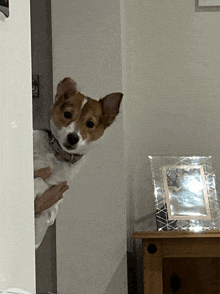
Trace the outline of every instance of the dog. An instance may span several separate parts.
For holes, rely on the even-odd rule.
[[[34,180],[34,185],[35,197],[40,196],[50,187],[58,184],[68,179],[72,180],[74,176],[80,169],[85,160],[84,156],[95,142],[102,137],[106,129],[111,126],[119,112],[121,102],[123,95],[122,93],[113,93],[106,96],[98,101],[84,95],[78,91],[76,82],[67,77],[60,82],[57,87],[57,92],[55,96],[55,102],[52,108],[50,123],[51,130],[35,130],[33,136],[33,140],[34,170],[36,171],[43,168],[50,167],[51,171],[51,176],[44,180],[38,176]],[[35,217],[35,227],[37,223],[39,235],[36,234],[35,249],[39,248],[48,227],[53,224],[57,216],[59,205],[63,200],[63,198],[51,207]],[[47,223],[46,229],[45,222]]]

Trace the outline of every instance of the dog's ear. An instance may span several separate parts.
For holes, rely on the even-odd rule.
[[[102,117],[102,121],[106,127],[110,126],[114,121],[116,116],[118,115],[121,102],[123,95],[122,93],[112,93],[99,100],[100,104],[101,102],[103,116]]]
[[[69,95],[68,94],[74,95],[78,92],[77,90],[77,86],[76,82],[71,79],[72,78],[66,77],[59,83],[57,87],[57,91],[56,96],[55,95],[56,101],[62,94],[66,98],[68,98]],[[66,97],[65,96],[66,93]]]

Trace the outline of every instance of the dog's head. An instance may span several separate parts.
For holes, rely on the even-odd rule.
[[[98,101],[85,96],[77,91],[77,84],[70,78],[65,78],[58,84],[57,89],[56,100],[52,110],[51,130],[62,148],[69,153],[73,154],[75,153],[79,153],[83,154],[90,142],[94,142],[102,136],[107,127],[109,127],[114,121],[119,112],[120,105],[123,95],[122,93],[113,93],[106,96]]]

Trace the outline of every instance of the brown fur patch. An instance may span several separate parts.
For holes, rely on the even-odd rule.
[[[101,137],[103,134],[105,129],[103,124],[101,122],[102,112],[102,108],[100,102],[92,99],[88,97],[88,101],[83,108],[81,112],[81,114],[79,118],[76,122],[76,127],[80,132],[82,136],[82,138],[87,140],[88,141],[94,141]],[[88,128],[86,124],[86,123],[90,121],[94,123],[94,124],[93,128]]]
[[[119,111],[120,103],[123,95],[120,93],[113,93],[108,95],[102,99],[98,101],[91,98],[85,96],[79,92],[76,95],[70,88],[71,82],[67,79],[68,83],[61,82],[58,86],[62,85],[63,89],[66,85],[66,92],[62,92],[60,87],[59,95],[56,95],[57,99],[54,105],[52,112],[53,120],[58,129],[69,126],[73,121],[75,124],[76,130],[79,131],[83,139],[88,141],[88,142],[97,140],[102,136],[106,128],[111,125],[117,115]],[[83,106],[84,99],[87,99],[87,102]],[[89,128],[88,121],[90,125],[93,124],[93,126]],[[67,117],[65,117],[65,113],[67,113]]]
[[[72,96],[67,99],[62,94],[59,98],[55,103],[53,107],[52,114],[54,122],[58,129],[60,129],[63,127],[67,127],[70,123],[79,119],[81,112],[81,108],[83,101],[85,97],[82,93],[78,93],[77,94]],[[70,112],[72,115],[71,119],[65,118],[64,114],[66,111]]]
[[[101,123],[102,111],[101,103],[98,101],[91,98],[86,97],[87,103],[81,109],[85,96],[80,93],[78,93],[67,99],[62,95],[59,98],[55,103],[52,112],[54,122],[58,129],[60,129],[63,127],[67,127],[70,123],[75,122],[77,131],[79,131],[83,139],[89,141],[94,141],[101,137],[104,132],[105,128],[103,123]],[[67,110],[69,112],[73,115],[70,119],[65,118],[64,114]],[[88,128],[86,124],[89,120],[94,123],[93,128]]]

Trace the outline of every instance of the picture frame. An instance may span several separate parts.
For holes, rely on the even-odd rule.
[[[151,168],[154,191],[156,216],[157,230],[169,231],[176,230],[182,231],[182,230],[198,232],[206,230],[220,230],[220,212],[219,208],[215,182],[215,174],[213,173],[212,166],[211,156],[206,157],[198,156],[193,156],[189,157],[183,156],[149,156]]]
[[[0,0],[0,12],[1,12],[6,16],[4,17],[9,17],[9,0]]]
[[[195,11],[198,12],[213,12],[220,11],[220,0],[195,0]]]
[[[201,7],[208,7],[212,6],[210,7],[216,6],[216,7],[220,6],[220,0],[198,0],[198,6]]]

